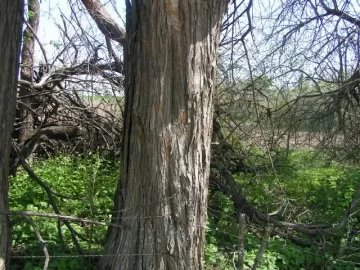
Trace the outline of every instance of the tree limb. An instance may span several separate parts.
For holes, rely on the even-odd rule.
[[[126,38],[126,31],[116,23],[116,22],[106,10],[103,6],[99,0],[82,0],[82,2],[88,11],[90,15],[96,23],[100,31],[106,36],[124,46]]]

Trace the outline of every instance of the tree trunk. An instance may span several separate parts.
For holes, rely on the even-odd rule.
[[[21,31],[23,11],[23,0],[2,0],[0,3],[0,57],[1,61],[0,72],[0,158],[0,211],[8,210],[8,175],[11,139],[11,134],[13,127],[16,102],[16,94],[19,63],[19,57],[21,41]],[[9,256],[11,240],[10,236],[9,217],[0,214],[0,270],[4,270],[9,264]]]
[[[222,17],[228,2],[220,0],[174,0],[170,1],[158,0],[151,1],[137,0],[127,9],[127,30],[128,44],[125,49],[126,61],[126,106],[123,143],[122,176],[117,189],[113,222],[117,225],[110,227],[106,251],[109,256],[100,261],[102,269],[204,269],[203,251],[205,239],[207,200],[213,109],[213,95],[216,82],[216,74],[217,51]]]
[[[20,78],[29,82],[33,82],[34,70],[34,57],[35,35],[37,33],[39,22],[39,15],[40,9],[38,0],[28,0],[28,24],[30,25],[25,28],[23,36],[23,43],[21,55],[22,66],[21,69]],[[34,117],[33,113],[29,109],[22,105],[19,105],[21,123],[20,124],[19,129],[18,142],[21,149],[28,138],[29,139],[30,135],[33,131],[33,127]],[[26,86],[21,86],[19,93],[19,97],[23,99],[20,99],[31,108],[34,108],[34,97],[22,98],[22,97],[31,95],[30,89]]]

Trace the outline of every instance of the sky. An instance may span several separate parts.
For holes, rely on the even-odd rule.
[[[50,65],[64,48],[63,44],[69,44],[68,40],[63,41],[63,36],[57,24],[63,27],[63,22],[60,15],[63,14],[67,18],[74,18],[72,14],[69,2],[76,4],[72,7],[76,9],[76,16],[83,28],[90,33],[95,33],[92,37],[92,45],[96,46],[101,40],[103,36],[98,29],[96,25],[85,9],[80,0],[40,0],[40,20],[37,35],[46,53]],[[100,92],[104,94],[108,91],[110,94],[121,95],[121,92],[115,94],[112,88],[108,86],[108,81],[102,80],[99,76],[89,75],[72,76],[72,81],[78,81],[75,85],[80,89],[86,89],[84,95],[92,94]],[[121,18],[125,18],[125,0],[101,0],[112,17],[120,26],[125,26]],[[84,48],[83,40],[79,41],[79,35],[81,36],[80,26],[73,25],[77,32],[76,44],[79,51],[79,61],[83,61],[93,54],[90,47]],[[45,62],[43,54],[38,43],[39,42],[35,42],[35,67],[41,62]],[[67,64],[73,57],[73,51],[70,47],[69,54],[66,50],[59,58],[63,60],[68,56]],[[75,37],[75,32],[72,27],[70,22],[67,22],[67,27],[70,38]],[[103,45],[103,51],[99,51],[101,55],[104,59],[108,59],[108,52]],[[58,60],[55,64],[64,67]],[[92,81],[91,86],[87,85]],[[78,12],[80,8],[83,12]],[[121,49],[117,51],[121,54]],[[84,46],[90,46],[88,44]]]
[[[67,17],[71,17],[71,11],[69,1],[75,3],[77,1],[82,8],[81,0],[41,0],[40,9],[40,20],[39,29],[37,34],[42,44],[47,52],[48,58],[51,59],[55,55],[57,51],[54,45],[61,40],[60,32],[56,24],[62,25],[62,22],[60,18],[61,12]],[[112,18],[116,20],[118,24],[123,26],[123,22],[119,15],[125,18],[125,0],[105,0],[100,1],[106,6],[107,11],[111,14]],[[81,16],[79,16],[81,25],[89,25],[88,19],[89,21],[90,19],[92,24],[92,19],[84,15],[85,13]],[[35,52],[37,61],[42,61],[42,54],[39,46],[36,42]]]
[[[38,33],[40,39],[47,52],[49,60],[55,56],[59,50],[54,46],[57,42],[61,42],[61,38],[59,30],[56,24],[63,25],[60,16],[60,10],[64,13],[66,17],[71,17],[71,11],[69,2],[78,3],[78,7],[83,8],[80,0],[41,0],[41,10],[40,27]],[[251,39],[249,34],[248,42],[250,61],[259,62],[263,58],[267,50],[271,51],[274,44],[263,45],[266,43],[259,45],[259,40],[264,38],[261,32],[261,27],[266,30],[270,27],[261,25],[259,18],[263,16],[262,12],[268,12],[270,8],[275,10],[283,0],[254,0],[253,19],[254,19],[255,29]],[[101,0],[105,5],[106,9],[117,22],[118,24],[123,25],[121,17],[125,19],[125,0]],[[92,19],[88,16],[86,11],[78,14],[79,22],[84,26],[93,24]],[[249,76],[248,71],[246,67],[246,63],[239,62],[239,78]],[[290,49],[298,50],[301,46],[301,42],[293,43],[293,48],[288,49],[286,57],[293,58],[294,55]],[[359,0],[352,0],[353,10],[360,13],[360,7]],[[42,54],[38,45],[36,45],[36,58],[37,62],[42,61]],[[240,44],[235,50],[235,54],[239,54],[239,58],[243,56],[243,51]],[[282,75],[282,78],[287,81],[292,78],[297,79],[289,73],[288,76]],[[312,68],[310,61],[305,61],[308,66],[300,67],[307,69]],[[245,25],[247,21],[244,16],[239,23]],[[95,25],[92,31],[99,33]],[[94,46],[98,41],[94,35]],[[271,72],[276,69],[267,67]],[[299,61],[298,57],[295,64],[299,65]],[[270,20],[266,23],[272,24],[274,22]],[[226,48],[230,54],[232,51]],[[296,15],[293,20],[297,20]],[[255,47],[253,42],[257,43]],[[279,72],[284,73],[281,69]],[[339,4],[342,1],[338,0]]]

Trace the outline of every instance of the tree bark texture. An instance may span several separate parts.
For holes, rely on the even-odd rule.
[[[115,202],[115,211],[112,222],[118,226],[110,226],[106,252],[109,256],[101,261],[101,269],[203,269],[208,187],[213,110],[213,95],[216,83],[217,51],[222,17],[229,2],[221,0],[135,0],[127,4],[127,43],[125,47],[126,65],[126,106],[123,143],[122,176],[118,186]]]
[[[21,66],[20,78],[29,82],[33,82],[34,70],[34,57],[35,35],[37,33],[39,22],[39,18],[40,6],[38,0],[28,0],[28,25],[25,29],[23,35],[23,43],[21,55],[22,67]],[[30,110],[23,105],[19,105],[21,123],[19,127],[18,142],[21,149],[25,141],[29,138],[33,131],[34,116]],[[27,104],[32,108],[34,108],[34,98],[30,97],[26,98],[22,98],[25,96],[29,96],[31,92],[28,87],[22,86],[19,92],[19,96],[24,103]]]
[[[23,11],[24,4],[22,0],[2,0],[0,3],[0,59],[1,63],[0,68],[0,211],[8,210],[8,175],[11,139],[11,135],[13,127],[16,102],[17,83],[19,66],[19,57],[21,41],[21,31]],[[6,269],[9,264],[9,256],[11,240],[9,222],[9,218],[4,215],[0,215],[0,270]]]

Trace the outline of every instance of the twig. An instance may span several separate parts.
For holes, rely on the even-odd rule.
[[[239,216],[239,234],[238,241],[239,239],[238,256],[238,270],[242,270],[243,269],[244,259],[244,240],[246,221],[246,215],[242,213],[240,213]]]
[[[22,215],[30,224],[33,228],[38,239],[40,243],[40,245],[44,253],[45,257],[45,261],[44,265],[43,270],[47,270],[48,268],[49,263],[50,259],[49,253],[46,246],[46,243],[41,236],[40,232],[38,228],[34,222],[30,217],[30,216],[25,213],[27,212],[23,212],[23,215]]]
[[[46,67],[49,68],[49,64],[46,54],[46,52],[40,40],[34,30],[29,23],[25,20],[24,21],[26,25],[30,30],[34,36],[43,54],[45,62],[46,62]]]
[[[272,224],[268,224],[270,225],[266,226],[264,235],[262,239],[260,247],[256,257],[255,261],[253,265],[252,270],[256,270],[261,264],[261,261],[266,249],[269,239],[270,236],[273,229],[273,225]]]

